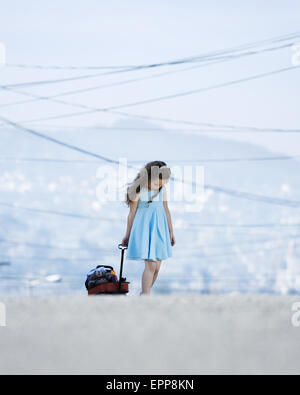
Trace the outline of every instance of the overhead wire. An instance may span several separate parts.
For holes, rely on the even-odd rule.
[[[80,153],[86,155],[97,158],[109,163],[114,164],[123,164],[118,161],[105,156],[97,154],[72,144],[68,143],[62,141],[46,135],[40,132],[27,128],[22,125],[7,119],[0,115],[0,120],[9,125],[24,132],[35,136],[66,148]],[[296,208],[300,207],[300,201],[294,201],[280,198],[276,198],[240,191],[214,185],[210,184],[206,184],[206,188],[210,189],[215,192],[221,193],[235,197],[249,200],[262,202],[271,204],[280,205]],[[176,177],[172,176],[171,180],[182,183],[182,180]],[[184,182],[197,187],[197,183],[190,181],[185,180]],[[135,167],[127,163],[126,167],[135,169]]]
[[[232,55],[212,61],[198,65],[178,70],[173,71],[169,71],[148,76],[130,79],[111,83],[107,83],[95,86],[62,92],[54,95],[48,96],[51,99],[83,93],[114,87],[141,81],[151,79],[159,78],[166,75],[170,75],[192,70],[214,65],[227,61],[229,61],[259,54],[276,51],[281,49],[285,49],[290,47],[295,43],[290,43],[288,44],[282,45],[279,47],[267,48],[262,50],[256,51],[249,51],[246,53],[236,55]],[[35,102],[42,100],[42,96],[33,99],[14,102],[0,105],[0,108],[5,108],[17,105],[22,105]],[[12,90],[12,88],[5,88],[9,90]],[[15,90],[16,94],[19,92]]]
[[[300,158],[300,155],[283,155],[281,156],[252,157],[238,158],[207,158],[199,159],[166,159],[165,161],[168,163],[184,164],[191,163],[198,163],[196,164],[206,163],[247,162],[271,161],[292,160],[296,160]],[[87,164],[94,165],[102,162],[99,160],[60,159],[54,158],[44,158],[38,157],[34,158],[28,157],[14,157],[0,156],[0,161],[7,162],[25,162],[34,163],[38,162],[45,163],[72,164]],[[143,164],[146,160],[131,160],[127,163]]]
[[[30,68],[47,69],[47,70],[51,69],[74,70],[116,69],[130,69],[149,68],[158,67],[162,65],[177,64],[177,62],[187,62],[199,60],[205,60],[213,58],[216,56],[220,56],[225,54],[232,53],[239,51],[269,44],[279,43],[290,40],[298,39],[300,36],[300,32],[295,32],[293,33],[286,34],[279,36],[274,37],[267,39],[259,40],[219,50],[210,51],[196,55],[191,56],[177,59],[165,62],[159,62],[147,64],[131,65],[115,65],[87,66],[77,66],[47,65],[38,65],[18,64],[14,64],[6,63],[6,67]]]
[[[168,100],[180,97],[191,95],[229,86],[258,79],[277,74],[293,70],[299,69],[300,65],[298,66],[292,66],[279,69],[268,72],[262,73],[236,80],[229,81],[224,83],[212,85],[207,87],[181,92],[175,94],[157,97],[155,98],[143,100],[107,107],[98,108],[76,103],[72,103],[67,101],[52,99],[46,96],[35,95],[27,92],[17,91],[23,95],[38,98],[41,100],[48,100],[57,103],[86,109],[86,111],[68,113],[54,116],[22,121],[23,124],[62,119],[71,118],[99,112],[112,112],[117,109],[130,107]],[[300,130],[283,130],[284,132],[299,133]],[[257,128],[246,127],[247,131],[255,131]],[[229,129],[236,129],[236,128],[229,124]],[[203,124],[201,125],[209,127],[208,125]],[[217,128],[215,124],[213,128]],[[257,129],[260,131],[264,129]]]

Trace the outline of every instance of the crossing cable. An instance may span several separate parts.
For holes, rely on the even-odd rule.
[[[300,65],[296,66],[286,67],[281,69],[248,77],[242,79],[231,81],[225,83],[214,85],[204,88],[197,89],[167,96],[163,96],[151,99],[113,106],[105,108],[98,108],[76,103],[72,103],[64,100],[52,99],[46,96],[40,96],[25,92],[19,91],[17,92],[23,95],[38,98],[41,100],[48,100],[53,102],[75,107],[87,109],[87,111],[77,112],[70,113],[30,120],[28,121],[23,121],[24,124],[29,123],[45,121],[50,121],[60,119],[70,118],[84,115],[88,115],[99,112],[107,112],[114,113],[114,110],[120,108],[129,107],[167,100],[173,99],[179,97],[185,96],[208,91],[250,81],[288,71],[299,69]],[[272,130],[252,128],[253,127],[247,127],[243,130],[252,131],[261,130],[270,131],[274,131],[288,133],[299,133],[299,130],[272,129]],[[233,130],[237,128],[231,125],[226,126]],[[203,124],[200,126],[209,127],[209,124]],[[213,128],[218,127],[214,124]]]
[[[165,72],[149,76],[146,76],[127,80],[110,83],[103,84],[96,86],[74,90],[67,91],[53,95],[48,98],[55,98],[79,94],[112,87],[124,85],[140,81],[157,78],[167,75],[175,74],[205,67],[224,62],[225,61],[229,61],[245,57],[268,52],[272,52],[290,47],[295,44],[293,43],[289,44],[286,44],[279,47],[269,48],[258,51],[252,51],[242,54],[231,56],[227,56],[226,58],[213,61],[190,67],[185,68],[180,70],[170,71]],[[11,107],[17,105],[22,105],[39,101],[43,99],[43,96],[37,96],[36,98],[28,100],[18,101],[1,105],[0,104],[0,108],[4,108]],[[22,93],[15,90],[16,93]],[[11,88],[5,88],[11,90]]]
[[[289,235],[285,235],[278,240],[276,237],[270,238],[271,237],[260,239],[248,239],[240,241],[220,243],[210,244],[199,244],[193,248],[189,247],[188,250],[197,250],[203,248],[217,248],[236,247],[242,245],[246,245],[259,244],[281,242],[282,240],[287,241],[296,240],[300,238],[300,234],[293,234]],[[108,248],[84,247],[65,247],[57,245],[45,244],[31,242],[25,241],[19,241],[7,239],[0,237],[0,244],[9,244],[19,246],[25,246],[39,248],[56,250],[73,251],[78,251],[105,252],[109,252],[112,250]]]
[[[109,163],[113,164],[122,165],[118,160],[115,160],[108,157],[91,152],[87,150],[71,144],[67,143],[46,135],[37,131],[27,128],[17,123],[0,116],[0,119],[5,123],[14,127],[14,128],[51,142],[82,154],[97,158]],[[262,202],[277,205],[288,206],[286,207],[296,208],[300,207],[300,201],[294,201],[286,199],[266,197],[266,196],[249,193],[221,187],[209,184],[205,184],[207,188],[219,193],[249,200]],[[187,183],[197,188],[198,184],[191,181],[186,181],[183,183]],[[182,180],[175,177],[171,176],[171,180],[182,183]],[[129,168],[136,169],[133,165],[127,164],[126,166]]]
[[[110,222],[115,220],[107,217],[102,217],[96,216],[96,217],[70,213],[57,211],[53,210],[49,210],[34,208],[26,207],[17,205],[17,206],[13,204],[4,202],[0,202],[0,206],[5,207],[7,207],[15,209],[28,211],[37,213],[54,215],[73,218],[88,220],[99,221],[106,221]]]
[[[8,63],[4,66],[8,67],[27,68],[48,69],[52,69],[59,70],[57,69],[68,70],[87,70],[110,69],[116,69],[121,71],[124,69],[135,70],[143,68],[151,68],[174,64],[190,62],[199,60],[203,60],[212,59],[215,57],[237,52],[242,50],[251,49],[251,48],[265,45],[270,44],[280,43],[286,41],[298,39],[300,36],[300,31],[292,33],[274,37],[269,39],[260,40],[224,49],[212,51],[184,58],[180,58],[176,60],[164,62],[160,62],[149,64],[133,65],[93,66],[57,66],[37,65],[15,64],[10,64]]]
[[[59,250],[72,251],[87,251],[85,250],[93,251],[98,251],[96,252],[108,251],[108,249],[107,248],[103,248],[87,247],[89,248],[81,247],[68,247],[56,246],[48,244],[43,244],[24,241],[16,241],[5,239],[0,237],[0,247],[2,243],[14,245],[18,246],[22,245],[23,246],[33,247],[47,249]]]
[[[248,224],[227,224],[223,223],[219,224],[204,223],[198,222],[200,223],[191,223],[181,224],[177,225],[175,222],[174,227],[178,231],[182,230],[186,231],[187,230],[193,231],[198,230],[209,228],[218,229],[218,228],[222,229],[226,228],[231,229],[258,229],[273,228],[273,230],[277,228],[287,228],[300,227],[300,223],[268,223],[254,224],[256,223]],[[37,213],[55,215],[66,217],[76,218],[97,221],[105,221],[115,223],[120,220],[106,217],[100,217],[86,216],[63,212],[51,210],[43,210],[35,208],[16,205],[9,203],[4,202],[0,202],[0,206],[16,209],[24,210]]]
[[[103,258],[102,254],[100,258],[86,258],[88,259],[82,258],[58,258],[36,257],[38,256],[30,257],[14,257],[4,256],[0,257],[1,260],[6,260],[22,262],[35,261],[54,262],[58,263],[59,262],[63,263],[64,262],[70,262],[77,263],[81,262],[90,263],[95,263]],[[244,251],[230,251],[222,253],[208,255],[203,253],[195,255],[195,258],[199,259],[199,258],[207,260],[208,259],[224,258],[224,256],[248,255],[253,254],[267,253],[271,252],[278,251],[286,252],[287,246],[279,246],[275,247],[258,249],[252,249]],[[294,246],[297,248],[300,246],[298,244]],[[181,250],[186,253],[186,249]],[[191,256],[188,258],[191,259]]]
[[[287,156],[279,156],[257,157],[233,158],[215,158],[207,159],[209,158],[197,159],[173,160],[166,160],[167,163],[181,163],[179,164],[195,163],[199,164],[203,163],[207,163],[246,162],[272,161],[291,160],[296,160],[300,158],[300,155],[292,156],[285,155]],[[100,160],[74,160],[50,158],[44,158],[16,157],[12,157],[0,156],[0,161],[7,162],[25,162],[34,163],[38,162],[43,163],[74,164],[88,164],[93,165],[101,163]],[[142,160],[132,160],[127,162],[129,163],[142,164],[146,161]]]
[[[56,79],[47,80],[33,81],[19,83],[0,85],[0,90],[4,90],[17,88],[21,87],[33,87],[47,85],[62,83],[81,80],[85,80],[95,78],[100,76],[104,76],[111,75],[139,70],[156,68],[164,66],[170,66],[188,63],[193,62],[197,60],[197,58],[187,58],[184,59],[147,65],[143,65],[134,67],[124,68],[117,70],[92,74]],[[200,60],[203,59],[200,55]]]

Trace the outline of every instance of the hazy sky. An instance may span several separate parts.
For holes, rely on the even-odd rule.
[[[51,1],[15,0],[6,1],[0,0],[0,42],[5,44],[8,64],[27,64],[81,66],[121,66],[166,61],[230,47],[300,31],[300,0],[207,1],[185,0],[109,0],[55,0]],[[199,122],[204,122],[273,128],[300,128],[299,104],[300,90],[300,68],[280,74],[224,88],[163,101],[121,109],[129,113]],[[106,107],[168,95],[238,79],[291,66],[292,53],[289,48],[274,53],[264,54],[151,79],[64,97],[61,99],[94,107]],[[82,111],[73,107],[46,101],[1,108],[4,104],[27,100],[23,95],[0,90],[0,115],[19,122],[56,115]],[[154,75],[163,72],[185,69],[185,65],[106,76],[100,76],[90,79],[37,87],[25,87],[20,90],[34,94],[47,95]],[[55,79],[97,73],[89,70],[41,70],[0,67],[0,85],[28,81]],[[300,155],[300,135],[248,134],[242,137],[227,135],[228,137],[245,139],[285,153]],[[117,115],[98,113],[91,115],[63,119],[42,123],[48,125],[81,126],[99,124],[109,124],[121,119]],[[39,128],[39,124],[32,123],[32,127]]]

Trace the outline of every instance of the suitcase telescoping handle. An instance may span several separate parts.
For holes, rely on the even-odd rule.
[[[119,244],[118,247],[121,251],[121,263],[120,267],[119,282],[119,293],[121,289],[122,274],[123,270],[124,257],[125,251],[125,249],[126,251],[128,247],[121,244]]]

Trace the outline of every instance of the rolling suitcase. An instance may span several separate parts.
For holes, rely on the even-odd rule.
[[[129,291],[129,282],[125,281],[127,279],[122,277],[123,271],[123,267],[125,251],[128,247],[121,245],[123,244],[119,244],[118,247],[121,251],[121,259],[120,268],[119,281],[115,282],[108,282],[100,284],[88,290],[88,294],[89,296],[93,295],[110,294],[127,294]],[[114,269],[110,266],[102,266],[104,267]]]

